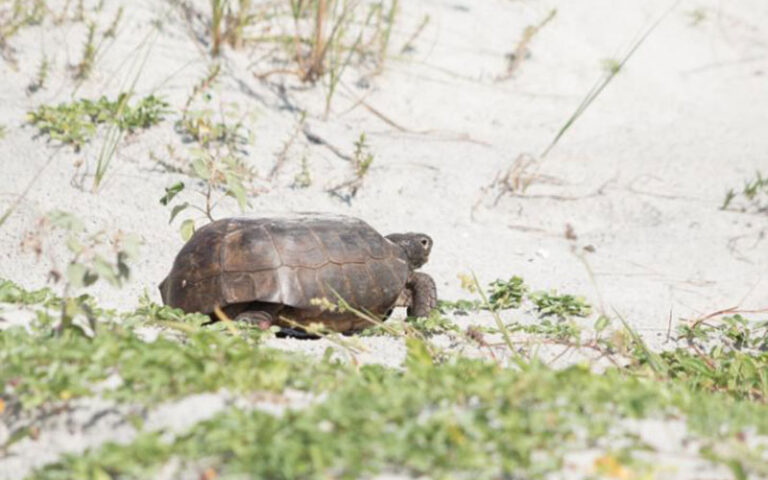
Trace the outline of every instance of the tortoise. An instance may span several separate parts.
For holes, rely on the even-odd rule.
[[[386,319],[396,306],[406,306],[408,316],[419,317],[428,316],[437,303],[436,283],[428,274],[415,271],[427,262],[433,243],[429,236],[421,233],[397,233],[383,236],[362,220],[342,215],[302,214],[295,217],[260,218],[229,218],[215,221],[198,230],[179,252],[169,274],[159,286],[164,304],[190,312],[201,312],[216,320],[215,307],[220,307],[228,317],[262,326],[279,325],[285,333],[302,335],[301,327],[316,322],[338,332],[352,333],[371,326],[370,322],[352,312],[331,311],[321,305],[323,299],[337,305],[340,298],[356,309]]]

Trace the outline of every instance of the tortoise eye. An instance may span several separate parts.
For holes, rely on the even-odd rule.
[[[423,237],[420,241],[421,245],[425,248],[428,248],[430,243],[428,239],[424,238]]]

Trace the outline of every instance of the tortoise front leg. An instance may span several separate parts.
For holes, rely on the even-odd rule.
[[[420,272],[414,272],[406,286],[410,292],[411,301],[407,308],[407,315],[410,317],[427,317],[430,313],[437,305],[437,294],[436,285],[432,277],[427,274]]]

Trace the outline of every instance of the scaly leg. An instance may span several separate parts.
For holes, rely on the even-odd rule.
[[[257,311],[247,310],[240,313],[236,316],[235,321],[248,323],[248,324],[256,326],[263,330],[267,330],[273,323],[273,318],[270,313],[263,311]]]
[[[407,309],[407,313],[409,317],[427,317],[430,313],[437,305],[437,294],[436,285],[431,276],[421,272],[414,272],[408,282],[407,287],[411,293],[411,301]]]

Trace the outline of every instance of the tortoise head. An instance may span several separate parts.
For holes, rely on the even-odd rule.
[[[408,233],[400,233],[387,235],[386,238],[401,247],[405,252],[409,261],[409,265],[412,270],[420,267],[427,262],[433,243],[432,239],[427,234],[410,232]]]

